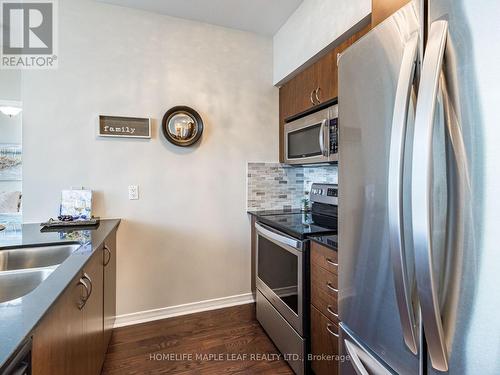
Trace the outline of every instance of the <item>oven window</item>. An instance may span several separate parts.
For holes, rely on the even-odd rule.
[[[297,256],[263,237],[259,235],[258,244],[258,277],[286,304],[298,315],[298,260]]]
[[[320,149],[319,138],[321,128],[321,124],[316,124],[287,134],[288,159],[296,159],[300,158],[318,156],[322,154]]]

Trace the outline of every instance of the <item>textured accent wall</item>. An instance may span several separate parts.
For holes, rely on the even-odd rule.
[[[309,194],[311,187],[313,183],[327,183],[338,184],[338,166],[322,166],[320,167],[304,167],[304,184],[303,188],[305,193]]]
[[[247,210],[253,211],[262,210],[287,209],[301,208],[301,200],[308,195],[313,183],[337,183],[337,166],[307,167],[293,167],[277,163],[255,163],[249,162],[247,168]]]
[[[303,197],[304,173],[302,168],[295,168],[276,163],[248,163],[247,174],[248,181],[247,200],[247,210],[287,209],[300,207],[300,201]]]

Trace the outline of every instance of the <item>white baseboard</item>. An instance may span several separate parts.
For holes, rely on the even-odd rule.
[[[120,315],[116,316],[114,327],[116,328],[169,318],[201,312],[241,305],[254,303],[255,299],[252,293],[238,295],[232,296],[197,302],[174,306],[167,307]]]

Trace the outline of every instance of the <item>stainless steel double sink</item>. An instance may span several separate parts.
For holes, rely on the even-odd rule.
[[[76,250],[81,246],[78,244],[65,244],[60,245],[33,247],[27,247],[12,249],[0,250],[0,303],[11,301],[24,296],[32,291],[39,285],[65,260]]]

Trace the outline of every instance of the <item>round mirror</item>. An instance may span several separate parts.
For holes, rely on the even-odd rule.
[[[179,106],[171,109],[163,116],[162,127],[163,134],[168,141],[178,146],[185,147],[192,145],[200,139],[203,131],[203,122],[199,114],[194,109],[183,106]]]

